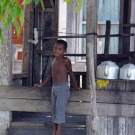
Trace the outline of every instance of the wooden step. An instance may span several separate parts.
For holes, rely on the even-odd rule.
[[[43,123],[29,122],[11,122],[10,126],[13,127],[45,127],[52,128],[52,123],[47,122],[45,123],[41,122]],[[83,123],[78,122],[80,123],[74,123],[76,122],[72,123],[74,122],[70,122],[63,124],[63,127],[66,128],[78,128],[85,129],[86,127],[87,126]]]
[[[28,122],[43,123],[51,123],[52,121],[52,114],[50,113],[42,113],[42,112],[40,113],[36,112],[38,113],[34,112],[14,112],[12,113],[13,115],[12,121],[15,122]],[[86,122],[86,116],[84,115],[80,115],[66,114],[66,123],[70,122],[71,124],[71,122],[76,123],[80,123],[85,124]]]
[[[51,135],[52,131],[52,129],[43,127],[12,127],[8,129],[8,134],[6,135]],[[77,129],[71,128],[63,128],[62,133],[64,135],[86,135],[86,131],[83,129],[75,128]]]

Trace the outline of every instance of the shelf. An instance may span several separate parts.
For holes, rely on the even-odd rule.
[[[22,72],[20,73],[16,73],[12,74],[12,79],[17,79],[24,78],[28,77],[28,73],[26,72]]]
[[[42,50],[38,50],[38,54],[44,56],[54,56],[53,51]],[[86,56],[86,54],[64,54],[64,56]]]
[[[123,24],[123,27],[135,27],[135,24]]]
[[[122,81],[129,82],[135,82],[135,80],[128,80],[116,79],[107,79],[95,78],[95,80],[105,80],[118,82],[124,82]]]
[[[109,55],[102,54],[98,54],[96,55],[100,58],[101,56],[101,58],[105,57],[110,58],[115,58],[113,57],[118,58],[123,58],[131,56],[135,57],[135,55],[133,53],[135,52],[128,54],[107,54]]]

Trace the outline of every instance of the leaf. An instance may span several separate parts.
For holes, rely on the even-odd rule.
[[[15,27],[17,32],[17,36],[19,37],[21,29],[20,30],[20,26],[16,19],[13,21],[13,23]]]
[[[25,4],[26,5],[31,3],[33,1],[31,0],[24,0],[23,4]]]
[[[37,5],[38,4],[40,0],[34,0],[35,5]]]
[[[4,38],[2,33],[2,29],[0,27],[0,39],[3,46],[4,44]]]
[[[22,9],[21,12],[19,16],[21,24],[21,28],[23,26],[24,22],[24,13]]]
[[[7,0],[0,0],[0,5],[3,6],[6,1]]]
[[[8,3],[11,3],[7,0],[5,0],[4,4],[2,6],[1,4],[1,9],[2,11],[6,9],[8,6],[7,7]]]
[[[44,12],[45,8],[43,0],[40,0],[40,2],[43,10]]]
[[[72,0],[63,0],[69,4],[73,3],[72,2]]]
[[[8,18],[5,24],[6,29],[10,29],[9,28],[12,24],[12,19],[10,18]]]
[[[21,8],[20,6],[16,5],[12,10],[12,17],[13,19],[17,18],[20,14],[22,9]]]
[[[83,1],[85,0],[76,0],[76,2],[78,5],[79,6],[75,7],[75,11],[78,12],[80,12],[82,8],[83,4]]]

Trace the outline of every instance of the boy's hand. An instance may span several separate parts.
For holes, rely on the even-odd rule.
[[[41,84],[34,84],[34,87],[39,87],[40,88],[44,86]]]
[[[81,88],[77,86],[75,86],[75,90],[76,88],[79,92],[81,89]]]

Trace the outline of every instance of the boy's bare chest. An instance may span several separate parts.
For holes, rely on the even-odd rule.
[[[66,69],[66,66],[64,62],[60,61],[57,61],[52,64],[52,68],[53,72],[55,72],[62,71]]]

